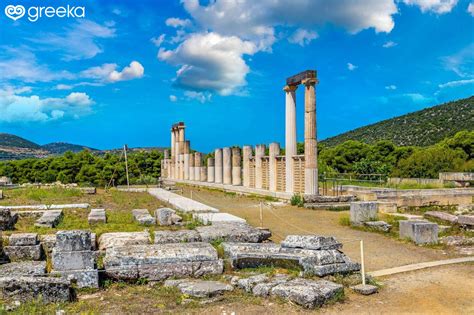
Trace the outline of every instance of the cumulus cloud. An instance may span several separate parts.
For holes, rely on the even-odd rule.
[[[176,28],[182,27],[182,28],[191,26],[192,24],[190,20],[188,19],[172,18],[168,18],[165,22],[166,25],[169,26]]]
[[[159,60],[164,61],[175,66],[179,66],[175,80],[176,85],[185,89],[200,91],[215,91],[222,95],[227,95],[235,93],[246,84],[245,78],[250,70],[243,57],[245,55],[252,55],[258,51],[255,44],[249,41],[245,41],[235,36],[223,36],[212,32],[210,33],[195,33],[191,35],[174,50],[167,50],[161,47],[158,54]]]
[[[472,3],[469,3],[467,10],[467,12],[471,14],[471,16],[474,16],[474,2],[470,2]]]
[[[30,38],[31,41],[39,45],[41,48],[49,50],[57,50],[63,52],[63,60],[74,60],[89,59],[103,52],[103,49],[99,43],[99,39],[115,38],[115,29],[112,23],[99,24],[89,20],[79,20],[79,22],[73,26],[65,29],[63,32],[44,33],[34,38]]]
[[[359,67],[351,63],[347,63],[347,68],[349,71],[353,71]]]
[[[16,122],[45,122],[68,118],[76,118],[91,113],[94,102],[86,93],[71,93],[63,98],[42,98],[36,95],[24,95],[18,91],[10,89],[0,90],[0,121],[9,123]]]
[[[122,71],[117,71],[118,64],[113,63],[109,63],[87,69],[81,72],[80,76],[84,78],[93,79],[100,81],[113,83],[114,82],[130,80],[139,78],[143,77],[144,73],[144,67],[140,63],[136,61],[132,61],[129,66],[123,68]]]
[[[433,12],[437,14],[443,14],[451,12],[451,11],[456,5],[458,1],[459,0],[403,0],[404,3],[408,5],[415,5],[419,7],[420,7],[421,11],[424,12]]]
[[[156,47],[160,47],[161,46],[165,39],[165,34],[160,35],[159,37],[155,37],[151,39],[151,41]]]
[[[307,30],[305,29],[299,28],[290,36],[289,41],[289,42],[299,44],[300,46],[304,46],[308,45],[311,41],[317,38],[318,38],[318,34],[314,31]]]
[[[200,103],[204,103],[211,100],[212,95],[209,93],[200,92],[192,91],[185,91],[184,94],[187,100],[196,100],[200,102]]]
[[[398,44],[392,41],[389,41],[387,42],[382,45],[384,49],[385,48],[389,48],[397,46]]]

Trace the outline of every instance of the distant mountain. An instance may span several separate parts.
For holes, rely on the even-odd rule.
[[[41,149],[40,145],[37,144],[15,135],[4,133],[0,133],[0,146],[11,147],[21,148],[32,149]]]
[[[41,148],[53,154],[62,154],[68,151],[75,152],[79,152],[84,150],[97,151],[96,149],[91,148],[84,146],[73,144],[66,143],[62,142],[55,142],[53,143],[52,143],[41,146]]]
[[[372,143],[382,140],[390,140],[398,145],[403,145],[426,146],[434,144],[463,130],[474,130],[474,96],[439,105],[383,121],[363,127],[320,141],[329,146],[334,146],[349,140],[356,140],[367,143]]]

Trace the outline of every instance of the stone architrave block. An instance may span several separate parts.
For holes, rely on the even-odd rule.
[[[377,213],[378,209],[377,202],[351,202],[350,205],[350,223],[356,225],[360,225],[367,221],[372,221],[377,219]]]
[[[65,279],[54,277],[39,277],[23,276],[17,277],[11,276],[9,277],[0,277],[0,296],[5,299],[13,299],[25,302],[32,301],[41,298],[44,303],[68,302],[73,300],[74,296],[74,292],[70,282]]]
[[[107,221],[105,209],[91,209],[91,210],[88,216],[88,222],[89,224],[106,223]]]
[[[94,252],[90,250],[84,251],[57,251],[55,247],[52,252],[52,266],[55,271],[83,270],[91,270],[95,269],[95,256]]]
[[[407,238],[411,240],[417,244],[434,244],[438,243],[438,226],[437,224],[425,221],[420,221],[401,220],[399,223],[399,237],[403,239]]]
[[[55,249],[57,252],[62,251],[84,251],[91,250],[91,232],[83,230],[68,230],[66,231],[60,231],[56,233],[56,240]]]
[[[44,212],[42,216],[36,221],[35,226],[39,227],[43,227],[52,228],[56,227],[59,223],[63,215],[63,211],[61,210],[49,210]]]
[[[36,233],[16,233],[9,236],[9,246],[22,246],[37,245],[38,243],[38,234]]]

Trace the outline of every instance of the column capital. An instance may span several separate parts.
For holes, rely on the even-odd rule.
[[[302,79],[302,84],[304,84],[306,86],[313,86],[319,83],[319,80],[315,78],[308,78],[303,80]]]
[[[283,88],[283,92],[284,91],[288,93],[289,92],[293,92],[297,90],[298,86],[296,85],[287,85]]]

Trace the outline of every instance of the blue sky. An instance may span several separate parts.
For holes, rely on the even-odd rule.
[[[279,142],[284,144],[284,83],[286,77],[306,69],[317,69],[320,82],[317,88],[318,138],[323,139],[351,129],[451,100],[474,95],[474,4],[461,0],[352,0],[329,1],[318,0],[204,1],[193,0],[173,1],[60,1],[56,0],[30,1],[17,0],[14,4],[4,0],[0,6],[0,132],[14,133],[42,144],[59,141],[82,144],[96,148],[115,148],[126,143],[130,146],[169,146],[171,123],[183,120],[187,126],[187,136],[195,150],[209,151],[223,146]],[[68,6],[85,7],[85,17],[79,9],[77,16],[63,17],[42,15],[34,22],[38,6]],[[300,88],[297,93],[298,139],[303,140],[303,94]],[[6,16],[5,9],[10,4],[24,6],[25,16],[18,18],[22,11],[9,11],[16,21]]]

